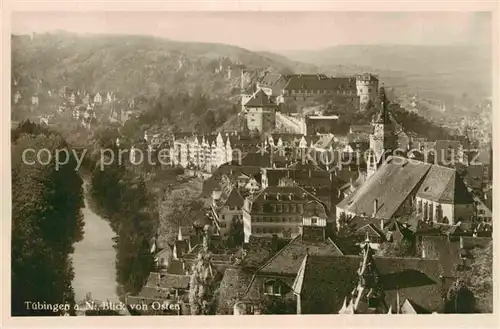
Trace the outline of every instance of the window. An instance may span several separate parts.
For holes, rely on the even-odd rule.
[[[312,218],[311,221],[312,225],[317,225],[317,218]]]
[[[287,213],[289,212],[289,206],[290,205],[286,204],[282,207],[284,207],[284,212]]]
[[[282,213],[283,212],[283,208],[282,204],[278,204],[277,207],[277,211],[278,213]]]
[[[296,206],[297,205],[293,204],[291,206],[291,212],[294,213],[296,212]]]
[[[264,293],[267,295],[273,295],[280,296],[281,294],[281,284],[276,280],[269,280],[265,282],[264,287]]]

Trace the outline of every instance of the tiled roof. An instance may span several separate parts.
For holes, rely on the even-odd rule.
[[[319,90],[350,91],[356,91],[356,82],[354,78],[348,77],[327,77],[323,75],[292,75],[284,88],[286,90],[308,90],[315,91]]]
[[[303,262],[303,283],[295,282],[295,287],[300,287],[301,302],[303,313],[308,314],[337,313],[340,308],[345,297],[350,294],[358,279],[356,272],[361,262],[361,257],[351,256],[316,256],[308,255],[307,260]],[[441,282],[439,278],[441,271],[439,261],[414,258],[375,258],[375,265],[380,273],[386,296],[386,302],[392,306],[396,300],[396,285],[399,289],[400,299],[409,298],[426,309],[435,310],[440,308],[442,303],[441,296]]]
[[[334,146],[335,142],[335,139],[333,134],[328,134],[320,137],[320,139],[316,142],[317,143],[313,146],[320,149],[326,149],[330,147],[330,146]]]
[[[415,189],[425,176],[431,165],[426,163],[414,161],[409,161],[399,157],[390,157],[365,183],[352,194],[339,203],[337,207],[345,211],[351,212],[358,215],[372,216],[378,218],[390,219],[409,195],[411,191]],[[378,203],[377,212],[373,215],[375,199]]]
[[[417,196],[422,198],[441,203],[466,204],[472,204],[473,202],[472,198],[460,176],[457,174],[456,169],[433,165],[426,176],[417,193]]]
[[[218,290],[217,301],[217,307],[216,314],[224,314],[233,315],[233,305],[241,295],[242,296],[245,290],[250,283],[252,278],[252,273],[240,268],[228,268],[224,271],[224,275],[221,282]]]
[[[178,275],[172,274],[151,272],[149,276],[146,285],[148,287],[158,288],[157,287],[169,289],[174,288],[179,288],[186,289],[189,287],[190,277],[187,275]]]
[[[268,107],[275,108],[279,106],[275,103],[271,102],[271,101],[270,97],[262,90],[260,90],[255,93],[251,99],[246,102],[244,106],[247,107],[259,107],[257,108],[264,107]]]
[[[168,275],[169,274],[180,275],[185,275],[186,273],[183,263],[181,260],[171,259],[173,260],[170,260],[167,270]]]
[[[335,245],[328,238],[325,242],[317,241],[304,241],[300,235],[295,238],[275,255],[265,264],[258,270],[257,274],[294,275],[297,273],[303,258],[307,253],[311,255],[321,255],[325,256],[332,255],[340,255],[341,253]]]
[[[349,133],[362,133],[371,134],[373,131],[373,127],[370,125],[352,125],[351,124]]]
[[[245,248],[246,249],[246,253],[240,265],[245,268],[256,269],[260,267],[266,262],[280,250],[291,241],[279,238],[273,243],[272,237],[259,237],[251,236],[249,241]]]
[[[401,312],[401,314],[427,314],[432,313],[427,310],[409,299],[406,299],[403,303],[400,308]]]
[[[266,205],[270,204],[276,204],[277,202],[280,204],[304,204],[311,200],[320,201],[318,198],[303,188],[298,186],[269,186],[256,195],[251,201],[252,206],[251,211],[253,213],[272,213],[272,209]],[[261,207],[257,205],[263,205]]]
[[[232,207],[236,207],[240,208],[242,207],[244,202],[243,198],[236,188],[233,188],[231,192],[225,201],[225,205]]]

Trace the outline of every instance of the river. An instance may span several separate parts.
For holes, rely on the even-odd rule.
[[[83,300],[90,291],[93,299],[100,300],[118,301],[116,290],[117,285],[116,280],[116,271],[115,267],[116,259],[116,252],[113,246],[112,238],[116,236],[107,222],[91,210],[88,205],[87,200],[85,200],[85,207],[83,208],[84,228],[84,235],[82,240],[74,245],[75,249],[72,256],[75,275],[72,283],[75,294],[75,299],[77,302]]]

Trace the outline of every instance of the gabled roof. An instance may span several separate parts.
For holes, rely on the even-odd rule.
[[[325,256],[332,255],[341,255],[341,253],[331,240],[327,239],[326,241],[315,241],[303,240],[300,235],[295,238],[287,245],[276,254],[265,264],[257,271],[257,274],[264,275],[264,274],[285,275],[296,275],[299,269],[304,256],[307,254],[314,255],[321,255]]]
[[[274,240],[270,237],[258,237],[251,235],[248,243],[245,247],[246,253],[244,257],[241,262],[241,266],[245,268],[258,269],[285,246],[291,241],[278,238]]]
[[[457,173],[455,169],[436,165],[433,165],[426,176],[417,193],[417,196],[425,199],[441,203],[462,204],[472,204],[473,202],[471,195],[468,191],[462,179]]]
[[[432,313],[427,310],[409,299],[405,299],[403,303],[400,308],[401,312],[399,313],[404,314],[427,314]]]
[[[250,283],[252,278],[252,274],[251,273],[240,268],[227,268],[224,272],[224,274],[219,286],[217,298],[217,314],[224,314],[233,315],[233,306],[234,304],[244,292],[246,288]]]
[[[274,108],[278,107],[278,105],[274,103],[272,103],[270,98],[264,91],[260,89],[255,93],[251,99],[246,102],[244,106],[247,107],[252,108],[259,107],[257,108],[266,107],[270,107]]]
[[[170,274],[151,272],[149,276],[147,281],[146,286],[151,287],[156,287],[169,289],[174,288],[179,288],[186,289],[189,287],[190,277],[187,275],[180,275]]]
[[[354,78],[348,77],[328,77],[324,75],[290,75],[288,82],[284,88],[284,89],[289,90],[333,90],[337,91],[338,90],[342,91],[343,90],[356,90],[356,82]]]
[[[401,157],[392,156],[388,158],[381,168],[374,173],[363,185],[336,206],[345,211],[359,215],[372,216],[378,218],[390,219],[404,202],[412,191],[416,188],[425,176],[431,166],[430,164],[414,161],[409,161]],[[378,208],[374,215],[374,200],[377,200]]]
[[[350,294],[358,279],[357,271],[361,261],[361,257],[355,256],[318,256],[308,255],[306,260],[301,262],[301,268],[296,272],[300,274],[294,283],[295,292],[300,294],[303,313],[308,314],[336,313],[340,310],[344,298]],[[409,298],[416,304],[430,310],[436,310],[440,308],[442,303],[441,297],[442,289],[440,277],[441,273],[439,261],[414,258],[393,258],[375,257],[374,262],[381,276],[382,285],[384,289],[387,305],[394,305],[396,301],[397,287],[401,299]]]

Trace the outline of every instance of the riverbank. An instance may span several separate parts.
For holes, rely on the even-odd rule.
[[[87,293],[91,293],[93,298],[100,300],[119,301],[117,293],[116,272],[116,251],[113,245],[113,239],[116,235],[111,228],[108,222],[93,211],[89,205],[88,196],[88,181],[84,180],[84,184],[85,206],[82,210],[84,223],[84,235],[82,240],[74,245],[74,252],[72,256],[73,264],[75,275],[72,283],[75,293],[75,300],[79,301],[85,298]]]

